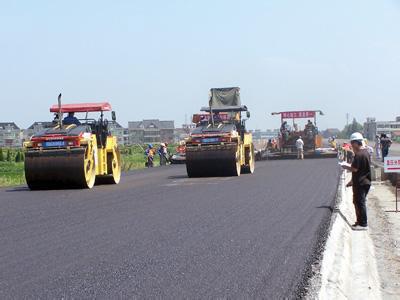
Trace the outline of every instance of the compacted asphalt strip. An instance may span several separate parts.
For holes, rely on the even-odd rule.
[[[92,190],[29,191],[26,187],[0,189],[0,299],[19,298],[205,298],[229,297],[233,298],[260,297],[273,299],[296,297],[320,239],[321,227],[329,223],[338,182],[339,168],[335,159],[314,159],[302,161],[258,161],[255,174],[237,177],[203,178],[187,179],[185,165],[142,170],[124,174],[120,185],[95,186]]]

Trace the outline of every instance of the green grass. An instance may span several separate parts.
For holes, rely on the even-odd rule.
[[[24,170],[24,166],[23,162],[16,163],[14,162],[0,162],[0,187],[21,185],[25,183]]]

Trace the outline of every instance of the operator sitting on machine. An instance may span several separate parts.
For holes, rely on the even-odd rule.
[[[81,125],[80,121],[75,117],[73,112],[69,112],[67,118],[66,116],[63,120],[63,124],[68,125],[74,124],[78,126]]]

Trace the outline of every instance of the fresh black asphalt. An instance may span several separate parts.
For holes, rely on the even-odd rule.
[[[118,186],[109,185],[97,186],[90,190],[29,191],[24,187],[0,189],[0,299],[14,299],[148,298],[294,298],[305,276],[321,234],[320,228],[329,221],[337,186],[339,169],[335,159],[316,159],[301,161],[258,161],[255,174],[237,177],[188,179],[184,165],[137,171],[126,174]]]

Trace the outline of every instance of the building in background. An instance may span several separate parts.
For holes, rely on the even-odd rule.
[[[120,145],[129,145],[129,132],[127,128],[125,128],[122,126],[117,122],[109,122],[109,130],[111,133],[113,135],[117,137],[118,143]]]
[[[183,124],[181,128],[176,128],[174,131],[174,142],[178,143],[178,142],[183,140],[189,137],[190,133],[196,128],[196,124],[190,123],[192,124]]]
[[[400,137],[400,117],[396,117],[396,120],[392,121],[378,121],[374,118],[367,118],[367,120],[364,124],[364,135],[367,139],[372,140],[374,140],[376,135],[380,135],[384,133],[388,135],[393,139],[398,138]]]
[[[249,131],[253,134],[252,135],[253,140],[264,140],[268,141],[270,139],[277,138],[279,134],[279,129],[268,129],[264,131],[263,131],[259,129],[254,129],[256,130],[251,130]]]
[[[51,128],[55,126],[53,122],[43,121],[45,122],[35,122],[25,130],[23,134],[24,140],[28,140],[34,135],[46,129]]]
[[[163,121],[156,119],[149,120],[135,121],[128,122],[129,140],[129,144],[157,143],[164,142],[170,143],[174,142],[174,134],[175,128],[174,121]]]
[[[13,122],[1,122],[0,125],[0,147],[2,147],[17,148],[22,146],[23,138],[23,133],[21,129]]]

